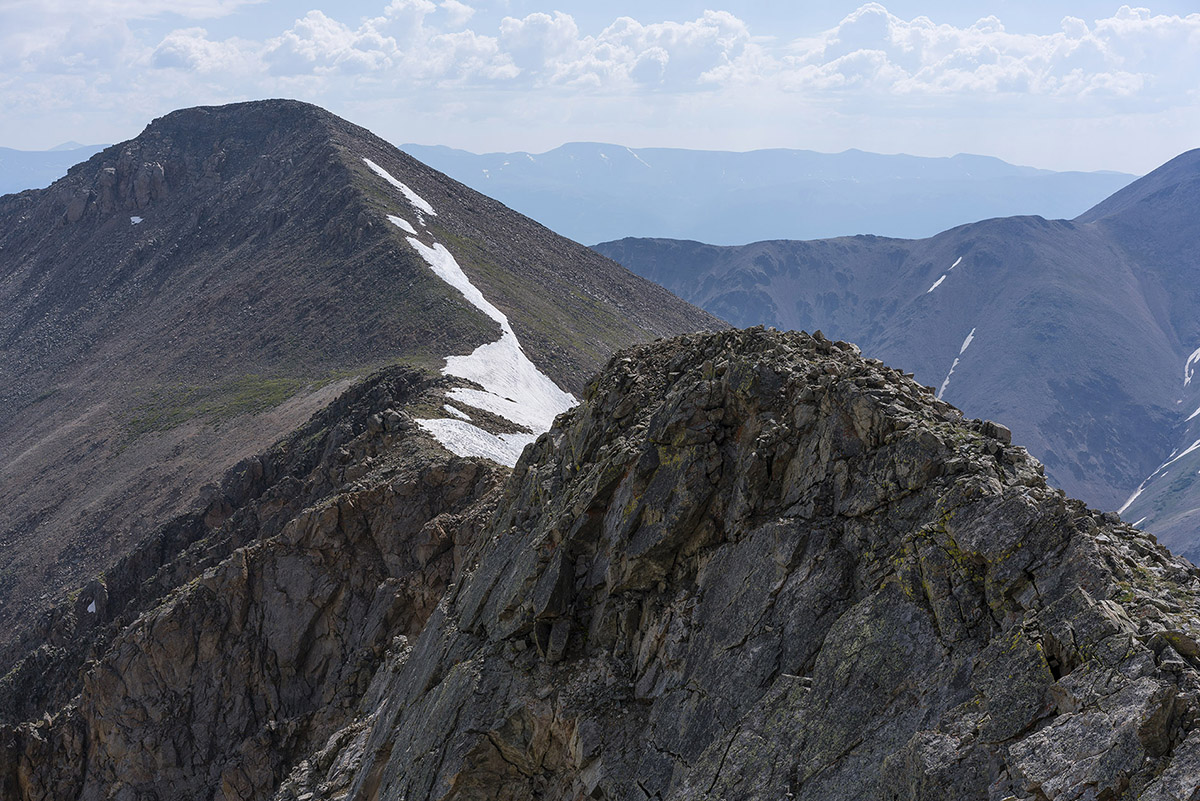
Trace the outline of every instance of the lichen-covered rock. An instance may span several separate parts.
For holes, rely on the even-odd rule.
[[[662,799],[1015,799],[1193,798],[1199,778],[1194,745],[1200,662],[1192,651],[1200,622],[1200,574],[1138,531],[1095,514],[1045,485],[1040,466],[994,425],[968,420],[908,378],[824,338],[752,330],[671,340],[626,351],[590,386],[585,402],[522,457],[472,568],[388,674],[379,705],[360,717],[353,771],[337,767],[278,798],[337,798],[478,799],[561,798]]]
[[[967,420],[909,377],[818,335],[750,330],[666,340],[624,351],[588,386],[584,402],[526,451],[500,492],[480,461],[437,458],[401,414],[369,409],[356,436],[329,439],[327,453],[350,484],[204,570],[127,625],[86,674],[81,694],[53,715],[0,732],[0,779],[6,798],[119,799],[148,796],[291,801],[594,799],[971,799],[1037,801],[1200,798],[1200,573],[1112,515],[1098,515],[1046,485],[1040,467],[996,424]],[[391,435],[393,455],[413,447],[423,458],[394,460],[387,481],[360,442]]]

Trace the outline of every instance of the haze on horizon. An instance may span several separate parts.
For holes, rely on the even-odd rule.
[[[1200,96],[1193,77],[1200,73],[1200,15],[1178,0],[1141,7],[1090,1],[1031,4],[1002,0],[967,10],[946,0],[839,3],[782,10],[743,0],[710,5],[679,0],[595,4],[533,0],[316,0],[306,3],[230,0],[9,0],[0,7],[0,146],[38,151],[66,140],[115,142],[135,136],[149,120],[177,108],[267,97],[292,97],[319,104],[395,142],[439,144],[480,152],[511,150],[544,151],[570,141],[603,141],[632,146],[740,150],[781,147],[837,152],[850,149],[931,156],[978,153],[1036,167],[1144,173],[1200,143]]]

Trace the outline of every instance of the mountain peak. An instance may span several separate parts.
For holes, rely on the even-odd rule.
[[[196,502],[183,488],[205,484],[232,463],[269,445],[358,378],[401,360],[430,373],[502,337],[523,370],[574,393],[617,347],[654,337],[722,324],[606,259],[430,169],[368,131],[315,106],[292,100],[268,100],[179,110],[151,122],[139,136],[98,153],[47,189],[0,197],[0,421],[0,452],[24,455],[7,465],[0,485],[10,502],[0,514],[0,540],[16,543],[0,556],[0,622],[12,619],[39,583],[58,586],[93,575],[144,535],[147,522]],[[451,284],[433,268],[430,253],[456,263],[463,280]],[[487,416],[491,436],[514,435],[514,427]]]

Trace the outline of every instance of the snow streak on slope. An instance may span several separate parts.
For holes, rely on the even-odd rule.
[[[973,328],[969,333],[962,344],[960,348],[960,356],[967,349],[973,340],[976,328]]]
[[[436,216],[436,213],[431,205],[410,188],[395,178],[383,168],[367,158],[363,158],[364,163],[373,171],[401,191],[413,207],[431,216]]]
[[[453,416],[469,422],[472,419],[466,413],[456,407],[447,404],[443,404],[444,410]]]
[[[1189,385],[1194,373],[1194,366],[1197,361],[1200,360],[1200,348],[1197,348],[1188,358],[1185,363],[1184,370],[1184,385],[1187,386]]]
[[[962,262],[963,257],[959,256],[956,260],[950,267],[946,273],[941,275],[926,292],[926,294],[932,293],[936,289],[945,281],[951,271]]]
[[[489,302],[469,280],[444,245],[426,246],[414,237],[407,237],[410,243],[440,278],[460,291],[466,299],[502,326],[500,340],[480,346],[471,355],[447,357],[443,373],[472,381],[482,386],[483,390],[459,388],[448,393],[450,398],[496,414],[538,433],[548,430],[555,417],[578,403],[573,395],[562,391],[527,358],[505,315]]]
[[[949,371],[939,389],[936,397],[941,400],[948,386],[950,379],[959,363],[961,358],[955,357]],[[959,356],[961,356],[970,345],[973,340],[976,329],[973,327],[964,340],[960,348]]]
[[[404,219],[394,215],[387,215],[387,217],[393,224],[410,234],[415,235],[418,233],[413,226]]]
[[[630,148],[626,147],[627,152],[636,160],[648,168],[652,167],[645,161],[634,151]]]
[[[406,239],[438,277],[462,293],[466,300],[500,325],[501,339],[481,346],[467,356],[448,356],[442,373],[476,383],[482,389],[456,388],[447,393],[448,398],[492,413],[526,429],[528,433],[492,434],[471,423],[468,414],[446,404],[444,408],[458,419],[426,419],[416,421],[449,450],[459,456],[480,456],[513,467],[524,447],[550,428],[555,417],[579,403],[573,395],[563,391],[527,358],[505,314],[487,300],[471,282],[443,244],[426,245],[417,238],[417,231],[403,218],[387,214],[389,221],[411,235]],[[364,162],[375,172],[401,191],[418,212],[419,222],[421,211],[436,217],[431,205],[380,167],[364,157]]]
[[[1161,465],[1142,482],[1134,492],[1121,507],[1117,510],[1118,514],[1123,514],[1132,504],[1144,490],[1147,484],[1151,482],[1154,478],[1166,475],[1165,469],[1186,456],[1200,449],[1200,439],[1197,439],[1187,448],[1170,458]]]

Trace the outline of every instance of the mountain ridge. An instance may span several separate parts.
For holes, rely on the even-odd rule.
[[[763,323],[785,328],[819,329],[860,344],[869,353],[906,366],[969,413],[1004,421],[1046,465],[1052,478],[1071,494],[1104,509],[1123,510],[1187,556],[1200,558],[1191,511],[1200,505],[1200,489],[1175,483],[1166,495],[1144,492],[1138,503],[1124,505],[1141,483],[1200,436],[1185,417],[1200,404],[1184,369],[1200,340],[1193,266],[1200,238],[1191,210],[1200,188],[1197,152],[1191,150],[1072,220],[1049,220],[1036,216],[996,218],[959,226],[922,241],[864,237],[806,241],[768,241],[740,247],[722,247],[663,240],[629,239],[598,245],[597,249],[738,325]],[[1175,470],[1190,463],[1191,451]]]
[[[141,793],[293,801],[355,798],[496,799],[533,797],[819,799],[971,797],[1185,799],[1200,773],[1199,571],[1138,531],[1047,487],[1038,464],[998,425],[968,418],[905,375],[824,336],[758,329],[665,339],[617,353],[586,389],[581,403],[524,453],[513,471],[446,453],[403,411],[431,385],[406,368],[377,375],[279,448],[231,475],[227,489],[257,483],[256,495],[186,552],[137,614],[121,613],[121,587],[88,586],[64,611],[59,631],[91,638],[97,612],[106,631],[89,660],[68,669],[82,689],[62,707],[44,702],[19,724],[0,706],[0,789],[21,801]]]
[[[0,197],[0,299],[10,311],[0,323],[0,449],[23,457],[4,464],[0,482],[10,501],[0,519],[0,597],[32,596],[33,609],[50,602],[50,590],[81,582],[145,536],[148,528],[197,501],[187,490],[217,480],[224,468],[269,446],[361,377],[398,360],[435,372],[447,355],[464,354],[500,336],[501,326],[438,276],[388,215],[418,220],[407,198],[366,165],[370,159],[440,208],[419,229],[456,254],[465,273],[508,318],[522,348],[550,378],[572,391],[617,347],[630,342],[721,323],[623,269],[404,155],[374,135],[317,107],[292,101],[258,102],[181,110],[152,122],[139,138],[105,149],[48,189]],[[19,615],[19,604],[4,602],[0,618],[11,624]]]
[[[872,154],[855,150],[832,154],[782,148],[741,152],[628,147],[598,143],[570,143],[540,154],[520,152],[478,155],[445,147],[401,146],[471,186],[492,195],[578,241],[595,242],[626,236],[671,237],[730,244],[773,238],[812,238],[870,233],[893,236],[927,236],[954,225],[1006,214],[1036,212],[1048,216],[1073,216],[1135,178],[1117,173],[1061,173],[1011,165],[992,157],[968,155],[940,158]]]

